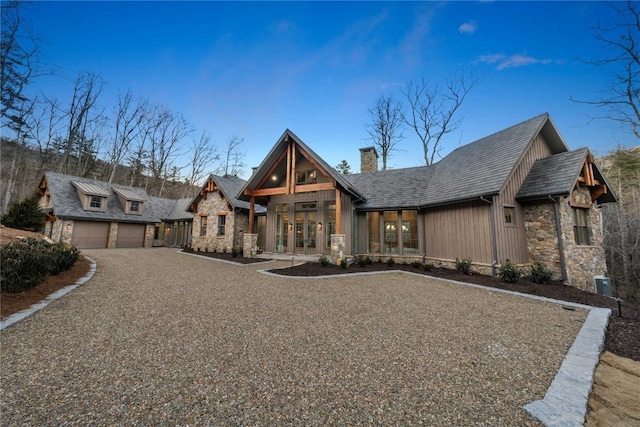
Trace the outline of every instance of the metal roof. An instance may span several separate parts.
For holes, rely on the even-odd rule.
[[[146,201],[146,198],[140,195],[135,192],[128,189],[122,188],[118,188],[114,187],[113,190],[115,192],[126,200],[144,202]]]
[[[81,182],[74,180],[70,182],[73,184],[74,188],[75,187],[85,194],[90,195],[106,197],[110,195],[109,191],[99,185],[94,183]]]

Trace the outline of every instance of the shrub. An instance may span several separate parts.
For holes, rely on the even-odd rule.
[[[232,257],[235,258],[242,254],[241,253],[242,249],[241,248],[233,247],[232,246],[231,253]]]
[[[45,216],[41,210],[40,210],[38,197],[34,196],[26,199],[20,202],[11,204],[6,214],[1,217],[0,222],[7,227],[38,232],[44,228],[45,220]]]
[[[322,266],[326,267],[327,266],[330,264],[330,260],[327,256],[323,255],[324,256],[321,256],[319,260]]]
[[[412,261],[411,264],[412,267],[415,268],[420,268],[423,264],[422,262],[418,261]]]
[[[430,262],[425,262],[422,266],[423,270],[426,271],[431,271],[434,267],[434,265]]]
[[[395,265],[395,260],[393,258],[389,258],[386,262],[387,266],[392,267]]]
[[[471,275],[472,271],[472,263],[471,259],[466,259],[461,260],[458,258],[456,258],[455,263],[455,267],[458,272],[462,274],[469,275]]]
[[[524,274],[523,270],[521,268],[514,264],[508,259],[499,267],[498,277],[503,281],[509,283],[517,283]]]
[[[530,273],[529,278],[532,282],[540,284],[547,284],[551,282],[552,276],[552,271],[540,262],[535,262],[531,268],[531,272]]]
[[[370,264],[371,263],[371,259],[369,257],[359,256],[358,258],[357,256],[356,263],[357,265],[363,268]]]
[[[345,258],[344,258],[340,260],[340,267],[344,269],[346,269],[348,266],[348,260]]]
[[[39,239],[28,238],[17,242],[11,243],[0,248],[0,289],[4,292],[20,292],[39,285],[48,274],[57,274],[70,268],[76,263],[79,257],[79,253],[75,247],[65,248],[61,243],[51,244]]]

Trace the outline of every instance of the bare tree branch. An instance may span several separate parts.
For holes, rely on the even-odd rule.
[[[386,170],[388,160],[396,149],[397,144],[404,138],[403,131],[402,104],[391,96],[381,95],[375,102],[374,106],[369,109],[370,122],[365,125],[365,127],[370,139],[381,154],[383,165],[381,170]]]

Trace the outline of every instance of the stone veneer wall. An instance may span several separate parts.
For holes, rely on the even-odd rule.
[[[560,224],[561,229],[567,280],[566,284],[590,292],[595,292],[594,275],[606,275],[606,268],[600,212],[595,203],[589,210],[588,217],[588,225],[590,229],[590,245],[576,245],[573,227],[574,223],[572,208],[569,204],[570,200],[577,203],[592,204],[589,189],[580,186],[570,197],[562,197],[559,204]],[[533,262],[541,262],[553,271],[553,279],[561,279],[561,270],[558,246],[554,204],[550,201],[527,203],[523,208],[528,249]]]
[[[234,241],[234,226],[235,216],[233,210],[230,210],[227,201],[221,196],[219,192],[208,192],[206,200],[202,198],[198,204],[198,213],[194,215],[191,246],[197,250],[213,252],[213,251],[230,253],[233,247],[237,247],[237,241]],[[224,236],[218,236],[218,212],[227,212]],[[200,236],[200,225],[202,213],[208,214],[207,227],[206,236]],[[238,217],[238,223],[236,223],[236,233],[240,232],[238,226],[242,224],[242,220]],[[242,231],[247,231],[245,226]]]
[[[145,230],[144,247],[147,248],[153,247],[154,239],[155,228],[155,224],[146,224],[145,226]]]
[[[361,156],[361,173],[378,172],[378,155],[375,147],[360,148]]]
[[[565,246],[565,260],[567,271],[567,284],[589,292],[596,292],[594,280],[595,275],[606,275],[606,262],[603,244],[603,235],[601,213],[594,203],[589,211],[587,220],[590,231],[590,245],[576,245],[574,235],[572,209],[567,199],[560,204],[561,224]],[[572,193],[571,200],[580,203],[591,203],[591,196],[587,188],[581,187]]]

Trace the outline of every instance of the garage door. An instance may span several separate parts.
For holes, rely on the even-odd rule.
[[[109,222],[80,221],[74,221],[73,230],[71,242],[79,249],[102,248],[106,248],[109,229]]]
[[[116,248],[125,248],[142,247],[144,246],[145,228],[145,224],[140,224],[118,223],[118,231],[116,243]]]

